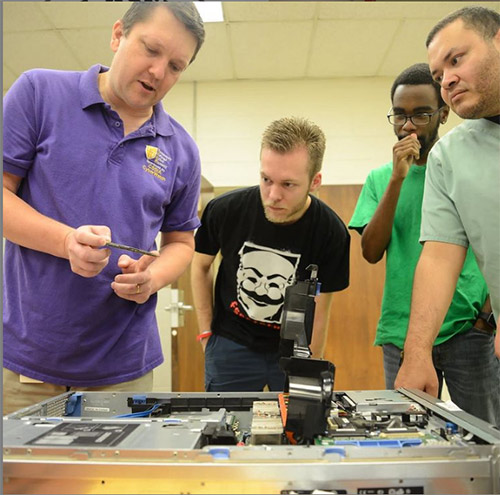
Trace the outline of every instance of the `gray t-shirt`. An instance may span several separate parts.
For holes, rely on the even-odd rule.
[[[500,311],[500,125],[486,119],[465,121],[442,138],[436,143],[429,154],[422,210],[421,234],[420,241],[436,241],[455,244],[466,247],[470,244],[488,286],[494,314],[498,322]]]

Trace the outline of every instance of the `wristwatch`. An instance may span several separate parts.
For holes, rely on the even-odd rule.
[[[496,323],[493,312],[480,312],[478,316],[478,318],[479,318],[486,322],[486,324],[492,328],[492,329],[496,329]]]

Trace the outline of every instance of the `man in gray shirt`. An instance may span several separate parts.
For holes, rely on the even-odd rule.
[[[481,315],[494,332],[500,309],[500,113],[500,14],[490,9],[474,6],[461,9],[451,14],[438,23],[428,36],[427,43],[429,62],[433,78],[440,84],[442,97],[456,114],[467,120],[436,143],[429,156],[422,212],[421,242],[425,242],[415,273],[410,320],[404,350],[404,361],[395,383],[396,387],[418,388],[436,396],[438,383],[431,356],[432,346],[449,305],[469,244],[473,250],[490,292],[492,311]],[[495,349],[500,356],[500,341],[497,334]]]

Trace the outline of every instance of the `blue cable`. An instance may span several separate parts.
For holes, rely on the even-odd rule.
[[[133,413],[118,415],[114,417],[116,418],[127,418],[142,417],[146,417],[159,408],[160,406],[159,404],[155,404],[149,409],[144,411]]]

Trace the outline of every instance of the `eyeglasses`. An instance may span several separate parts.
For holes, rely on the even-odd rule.
[[[396,126],[404,126],[409,119],[414,125],[419,126],[427,125],[435,114],[440,111],[444,107],[441,107],[431,113],[420,113],[413,115],[409,116],[404,114],[400,114],[388,113],[387,116],[389,123]]]

